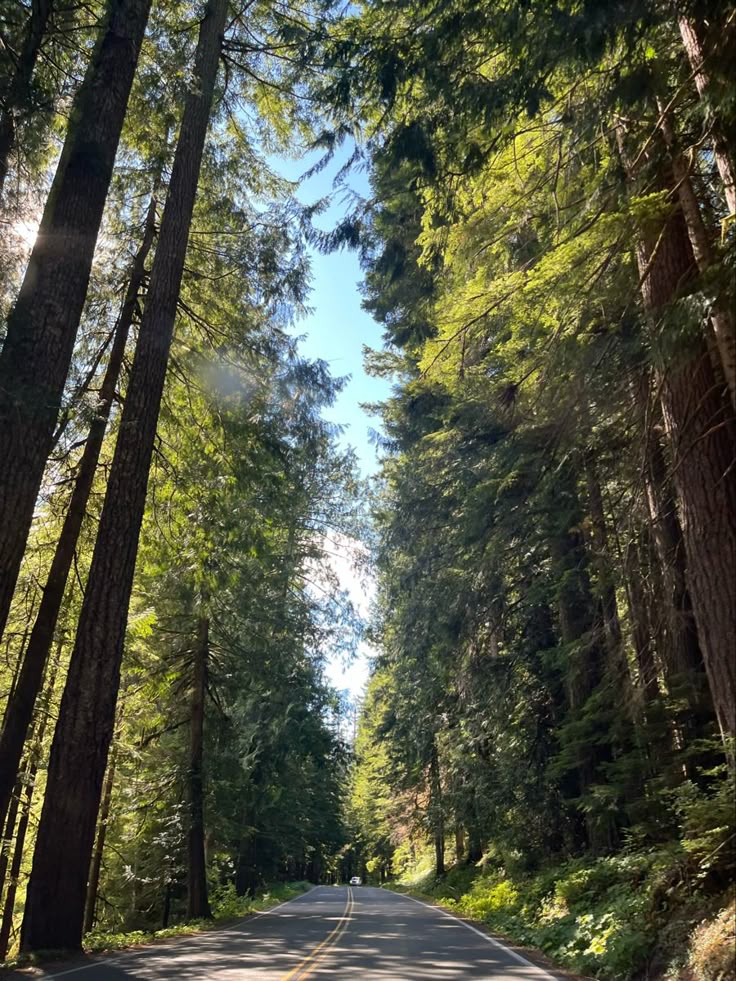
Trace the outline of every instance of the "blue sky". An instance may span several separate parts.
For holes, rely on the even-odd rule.
[[[367,376],[363,364],[363,345],[379,349],[382,345],[382,330],[361,307],[360,283],[362,276],[357,256],[353,251],[343,250],[325,255],[312,251],[312,291],[309,304],[313,312],[295,326],[294,333],[304,337],[299,348],[306,357],[327,361],[333,376],[351,376],[333,407],[324,414],[331,420],[345,427],[341,439],[343,443],[355,448],[363,476],[372,476],[377,470],[376,448],[370,441],[370,430],[379,428],[379,421],[361,409],[361,404],[382,401],[390,392],[390,382]],[[349,543],[341,542],[340,536],[331,544],[329,563],[360,614],[367,617],[374,592],[374,583],[365,581],[354,572]],[[339,654],[328,660],[326,675],[334,687],[349,694],[354,701],[360,698],[369,672],[369,659],[375,652],[362,642],[355,658],[347,664]],[[345,157],[344,153],[327,169],[304,182],[298,189],[298,197],[304,204],[311,204],[332,192],[333,178]],[[326,231],[334,227],[345,213],[347,204],[338,197],[328,210],[318,217],[318,225]],[[281,161],[277,168],[290,179],[297,179],[315,162],[314,158],[305,161]],[[356,172],[350,179],[350,189],[360,194],[367,193],[367,175]]]
[[[314,311],[295,326],[294,333],[304,336],[300,346],[304,356],[326,360],[333,376],[351,376],[334,407],[324,414],[331,420],[346,427],[341,441],[354,447],[364,476],[372,475],[377,468],[376,450],[369,440],[369,430],[378,428],[378,420],[361,410],[361,404],[382,401],[390,393],[390,385],[386,380],[369,377],[364,371],[362,350],[364,345],[375,348],[382,347],[381,329],[361,307],[360,283],[362,276],[357,256],[353,251],[343,250],[326,255],[312,251],[312,289],[309,305]],[[311,204],[330,193],[334,176],[345,157],[343,153],[324,171],[310,178],[299,187],[297,195],[304,204]],[[337,224],[347,209],[345,201],[337,197],[331,208],[317,218],[317,223],[325,232]],[[298,179],[314,161],[315,157],[305,160],[279,162],[278,169],[289,179]],[[350,175],[350,187],[359,194],[367,192],[367,177],[363,172]]]

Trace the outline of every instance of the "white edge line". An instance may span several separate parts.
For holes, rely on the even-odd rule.
[[[267,910],[256,910],[232,926],[197,932],[169,943],[164,942],[157,944],[153,941],[141,949],[124,951],[115,957],[111,957],[95,959],[92,963],[82,965],[53,974],[40,976],[37,981],[47,981],[96,967],[100,965],[116,963],[129,957],[133,957],[148,953],[153,949],[173,948],[190,942],[197,937],[217,933],[227,933],[234,932],[244,923],[248,922],[254,915],[266,915],[272,913],[312,892],[317,886],[313,886],[308,890]],[[29,974],[29,981],[33,981],[33,976]]]
[[[424,902],[404,893],[397,893],[392,890],[386,890],[441,914],[460,924],[492,945],[502,950],[517,961],[541,973],[543,977],[556,981],[555,977],[544,969],[533,963],[504,944],[441,907]]]

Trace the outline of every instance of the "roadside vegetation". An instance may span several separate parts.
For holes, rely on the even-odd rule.
[[[483,925],[494,935],[521,947],[544,952],[554,964],[584,975],[610,981],[634,978],[662,978],[668,981],[726,981],[734,976],[734,890],[705,896],[688,872],[689,857],[672,849],[599,858],[580,858],[533,873],[512,862],[502,867],[491,857],[479,868],[457,865],[438,880],[432,868],[432,855],[406,869],[390,886],[440,904],[458,916]]]
[[[373,199],[341,232],[360,241],[366,307],[385,328],[386,348],[368,355],[372,370],[394,381],[393,395],[381,405],[383,465],[373,493],[378,587],[373,630],[377,653],[358,728],[351,806],[356,862],[378,882],[401,875],[413,849],[431,848],[432,874],[421,888],[501,931],[595,978],[733,978],[733,884],[735,875],[736,597],[733,586],[736,534],[734,260],[736,247],[732,62],[736,33],[733,4],[473,4],[454,1],[428,11],[416,4],[373,4],[352,19],[344,59],[360,63],[348,90],[374,105],[376,126],[369,149]]]
[[[264,890],[253,895],[238,896],[232,885],[215,890],[212,895],[211,918],[183,922],[167,928],[124,932],[110,932],[95,929],[84,936],[83,949],[85,953],[101,953],[131,948],[223,928],[258,912],[263,912],[302,894],[313,886],[307,882],[279,882],[267,886]],[[53,953],[39,952],[35,954],[23,955],[7,962],[9,967],[29,965],[53,958]]]
[[[423,886],[499,929],[603,978],[676,975],[722,980],[736,865],[733,782],[736,771],[736,303],[736,8],[732,0],[479,0],[4,0],[0,37],[0,958],[155,933],[243,909],[271,881],[396,878],[431,848],[434,881]],[[344,246],[360,256],[364,307],[384,329],[382,349],[365,352],[368,369],[391,382],[376,440],[381,470],[368,488],[338,427],[326,419],[345,383],[299,350],[299,321],[309,309],[311,257]],[[335,543],[372,558],[377,586],[369,638],[376,652],[359,719],[327,681],[327,660],[352,654],[365,631],[334,573]],[[333,194],[305,204],[279,170],[284,157],[314,174],[333,166]]]

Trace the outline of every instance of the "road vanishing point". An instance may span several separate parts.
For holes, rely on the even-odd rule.
[[[391,979],[423,979],[439,981],[450,979],[487,979],[491,981],[554,981],[556,976],[524,959],[521,955],[442,910],[383,888],[318,887],[269,911],[251,917],[234,926],[110,956],[8,974],[14,980],[63,978],[69,981],[247,981],[295,981],[323,978],[387,981]]]

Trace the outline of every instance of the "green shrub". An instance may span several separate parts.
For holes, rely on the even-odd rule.
[[[518,890],[508,879],[493,883],[485,880],[478,880],[473,886],[472,890],[462,897],[458,905],[470,915],[484,920],[491,914],[503,911],[514,911],[518,908],[520,900]]]
[[[247,896],[238,896],[232,882],[213,890],[211,897],[211,909],[215,919],[230,919],[246,915],[252,910],[252,899]]]

